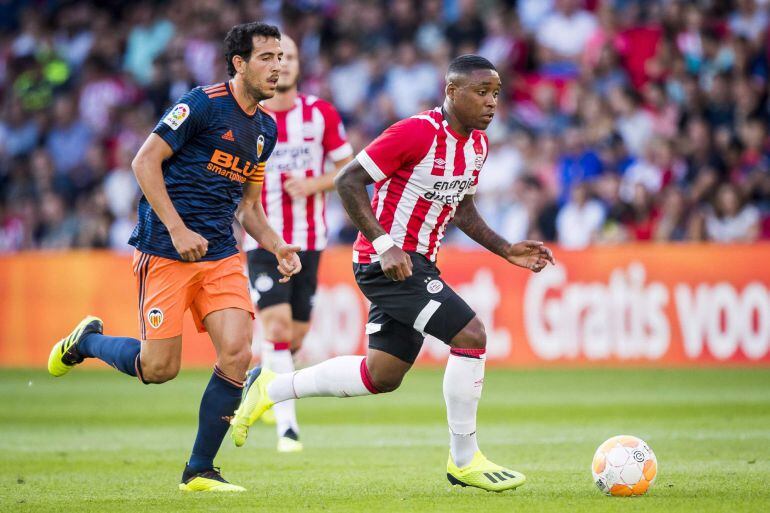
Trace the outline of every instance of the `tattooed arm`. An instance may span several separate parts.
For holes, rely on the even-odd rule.
[[[335,178],[334,183],[347,213],[353,223],[370,242],[385,236],[392,244],[392,241],[377,219],[370,205],[370,200],[365,187],[374,181],[360,164],[356,158],[343,168]],[[396,245],[392,245],[390,248],[380,253],[380,262],[384,274],[394,281],[402,281],[411,276],[412,264],[410,256]]]
[[[477,211],[474,200],[474,195],[466,195],[458,206],[453,222],[456,226],[473,240],[491,252],[505,259],[512,264],[538,272],[544,268],[548,262],[554,263],[551,250],[538,241],[523,241],[515,244],[511,244],[489,227]]]
[[[467,194],[459,204],[452,222],[462,231],[472,239],[491,252],[506,259],[506,253],[507,249],[510,245],[507,241],[488,226],[488,225],[478,212],[475,205],[474,195]]]

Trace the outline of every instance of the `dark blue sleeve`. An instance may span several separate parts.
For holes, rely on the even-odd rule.
[[[258,141],[258,152],[260,152],[258,157],[257,172],[249,178],[249,182],[260,184],[264,183],[264,175],[266,167],[266,163],[275,148],[277,140],[277,127],[274,121],[266,115],[266,119],[263,125],[264,133],[259,136]],[[260,141],[264,141],[264,148],[259,150]]]
[[[268,160],[275,148],[277,140],[277,130],[273,130],[271,135],[267,139],[266,146],[259,160],[260,163],[266,162]]]
[[[152,132],[157,134],[176,152],[188,141],[201,131],[206,123],[210,103],[207,96],[200,89],[196,88],[183,95],[164,115]]]

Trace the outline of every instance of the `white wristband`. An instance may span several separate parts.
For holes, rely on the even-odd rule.
[[[372,244],[376,253],[379,255],[381,255],[395,245],[394,241],[389,234],[383,234],[372,241]]]

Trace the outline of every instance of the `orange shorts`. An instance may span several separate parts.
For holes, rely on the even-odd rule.
[[[184,262],[147,254],[135,250],[133,260],[133,270],[137,280],[139,303],[139,325],[142,340],[171,338],[182,334],[184,312],[189,308],[199,332],[206,332],[203,321],[209,313],[228,308],[238,308],[249,312],[254,318],[254,311],[240,255],[235,255],[216,261]]]

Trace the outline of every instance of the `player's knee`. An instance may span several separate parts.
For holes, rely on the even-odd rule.
[[[239,344],[229,344],[226,349],[222,350],[219,356],[219,361],[222,366],[229,369],[234,369],[238,371],[248,369],[252,356],[251,348],[249,343],[243,343]]]
[[[461,331],[452,341],[451,345],[454,347],[468,349],[486,349],[486,333],[483,323],[475,316]]]
[[[404,375],[399,373],[389,372],[379,372],[375,369],[370,369],[370,374],[375,388],[381,393],[386,393],[394,391],[401,385]]]
[[[292,338],[292,333],[291,322],[283,319],[276,318],[265,324],[264,329],[266,339],[275,342],[290,341]]]
[[[145,383],[160,384],[172,380],[178,375],[180,368],[180,362],[142,362],[142,378]]]

